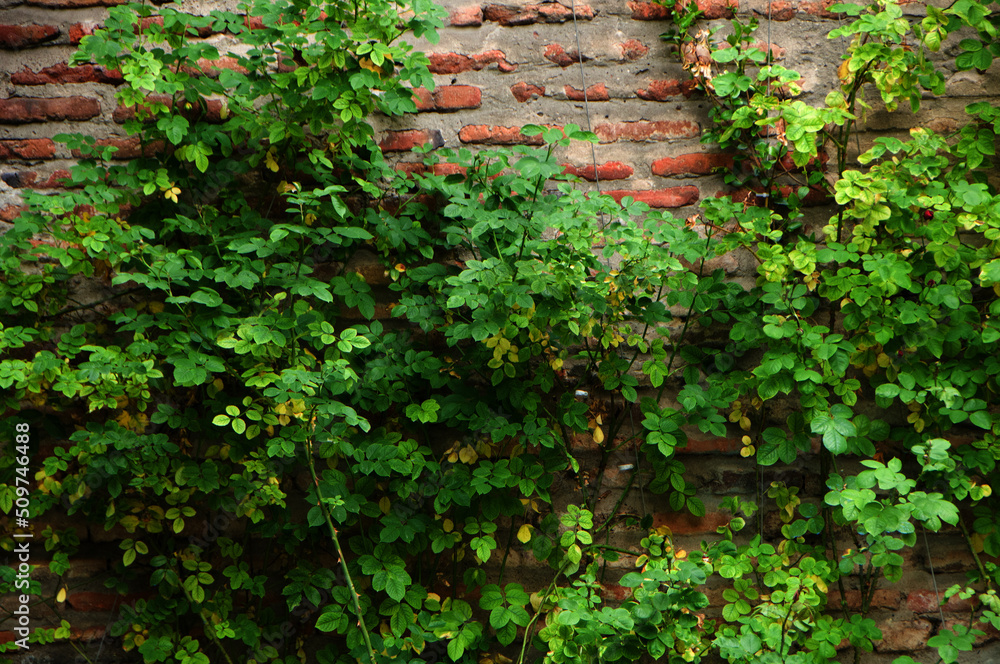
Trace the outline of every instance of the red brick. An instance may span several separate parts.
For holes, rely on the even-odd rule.
[[[670,18],[672,12],[671,8],[661,5],[648,2],[628,2],[627,5],[632,11],[632,18],[636,20],[661,20]]]
[[[641,98],[650,101],[667,101],[674,97],[681,96],[689,98],[695,89],[697,84],[695,80],[691,79],[683,81],[670,79],[666,80],[658,80],[650,81],[646,89],[640,89],[636,90],[636,94]]]
[[[450,14],[449,19],[450,25],[454,27],[477,27],[482,25],[484,14],[481,5],[470,5],[464,7],[453,9]]]
[[[636,39],[630,39],[620,44],[622,55],[625,60],[632,61],[639,59],[646,55],[649,51],[649,48],[640,41]]]
[[[731,518],[726,512],[709,512],[703,517],[696,517],[688,513],[671,512],[654,514],[652,528],[668,527],[673,535],[682,535],[714,533],[718,527],[727,525]]]
[[[428,54],[430,72],[436,74],[455,74],[467,71],[478,71],[492,64],[496,64],[501,72],[513,72],[518,66],[507,61],[504,52],[494,49],[479,54],[469,55],[450,53],[443,54],[433,53]]]
[[[543,55],[547,59],[561,67],[566,67],[579,62],[586,62],[593,59],[587,56],[582,55],[575,49],[567,52],[561,44],[548,44],[545,48]]]
[[[939,611],[940,600],[944,598],[931,590],[918,590],[908,593],[906,600],[907,608],[916,613],[935,613]],[[942,608],[949,612],[966,612],[971,610],[975,603],[974,598],[960,599],[956,594],[947,600]]]
[[[148,30],[150,26],[155,25],[162,27],[164,26],[164,18],[161,16],[147,17],[142,19],[139,25],[135,26],[134,30],[134,34],[139,34]],[[209,26],[202,26],[197,28],[197,35],[201,38],[206,38],[217,33]],[[185,26],[186,34],[188,34],[189,27]]]
[[[55,143],[50,139],[15,139],[11,140],[0,140],[0,159],[4,160],[15,159],[45,159],[52,158],[55,153]]]
[[[399,131],[388,131],[386,136],[379,144],[383,152],[402,152],[409,151],[418,146],[430,143],[436,148],[441,147],[444,143],[441,134],[438,130],[403,130]]]
[[[204,112],[200,104],[185,102],[183,115],[189,118],[200,116],[203,112],[206,120],[210,122],[221,122],[223,105],[221,100],[211,99],[205,101]],[[112,114],[112,119],[117,123],[122,124],[138,115],[143,120],[149,120],[149,107],[145,105],[139,105],[130,107],[118,106]],[[168,95],[152,95],[146,98],[150,103],[157,102],[166,104],[168,108],[173,108],[173,101]]]
[[[519,6],[515,5],[489,4],[483,7],[483,20],[497,23],[504,26],[519,26],[537,23],[562,23],[573,20],[573,8],[558,3]],[[594,10],[589,5],[575,5],[576,20],[592,20],[594,16]]]
[[[125,4],[126,0],[27,0],[26,4],[29,5],[57,9],[67,9],[89,7],[107,7]]]
[[[520,82],[510,87],[512,95],[520,102],[525,102],[534,97],[541,97],[545,95],[545,87],[523,82]]]
[[[88,21],[80,23],[76,23],[70,26],[68,33],[71,44],[75,45],[79,44],[84,36],[88,36],[94,34],[95,31],[100,28],[100,25],[92,21]]]
[[[741,189],[734,191],[717,193],[715,197],[730,197],[735,201],[742,202],[749,205],[764,206],[766,198],[759,195],[764,190],[750,189]],[[810,187],[809,193],[801,200],[803,206],[810,207],[829,204],[832,200],[828,192],[821,187]],[[785,200],[793,191],[792,186],[783,186],[773,190],[775,196]]]
[[[418,111],[431,111],[435,109],[435,102],[432,93],[425,88],[415,88],[413,91],[413,98]]]
[[[631,196],[634,200],[643,202],[654,208],[676,208],[693,204],[699,200],[700,193],[697,187],[691,186],[684,186],[653,190],[618,190],[604,192],[620,203],[624,197]]]
[[[775,0],[768,5],[767,11],[762,11],[758,12],[762,17],[766,17],[774,21],[778,21],[782,22],[791,20],[796,15],[796,7],[786,0]]]
[[[56,26],[35,24],[25,25],[18,25],[0,24],[0,49],[15,50],[38,45],[55,38],[59,34],[59,30]]]
[[[879,625],[883,635],[882,639],[875,642],[875,649],[879,652],[909,652],[925,648],[926,642],[931,632],[932,626],[929,621],[916,619],[907,621],[891,620]]]
[[[433,93],[423,88],[414,89],[415,100],[418,111],[437,111],[441,112],[457,110],[474,109],[481,105],[481,90],[475,86],[459,85],[452,86],[438,86]]]
[[[620,602],[626,600],[631,596],[632,592],[630,588],[622,586],[616,583],[606,582],[601,584],[601,592],[602,598],[606,601],[611,601]]]
[[[564,85],[564,91],[568,99],[575,101],[609,101],[610,97],[605,85],[606,84],[600,83],[589,86],[586,91],[586,97],[584,91],[568,85]]]
[[[22,171],[3,173],[0,178],[5,183],[12,188],[46,189],[63,187],[62,179],[70,177],[70,172],[66,170],[61,170],[54,171],[47,179],[39,181],[37,172],[33,171]]]
[[[476,109],[481,105],[481,91],[478,87],[465,85],[451,85],[437,87],[433,94],[436,110],[442,111]]]
[[[677,450],[678,454],[737,454],[743,447],[742,443],[739,436],[730,437],[708,438],[701,438],[700,435],[689,436],[686,446]]]
[[[0,209],[0,220],[7,222],[12,222],[23,212],[28,210],[27,206],[19,205],[6,205]]]
[[[238,60],[230,56],[223,56],[213,60],[202,58],[198,59],[198,64],[200,71],[196,69],[191,70],[194,75],[205,75],[213,79],[218,77],[222,69],[226,69],[240,73],[247,74],[247,69],[238,64]]]
[[[67,595],[66,603],[73,609],[77,611],[88,611],[109,612],[124,605],[133,603],[137,600],[150,597],[152,593],[136,593],[124,595],[113,593],[82,591]]]
[[[11,75],[11,82],[17,85],[31,86],[36,85],[84,83],[103,83],[116,85],[122,83],[124,79],[119,71],[114,69],[108,69],[102,66],[86,65],[71,68],[67,63],[60,63],[34,72],[26,68]]]
[[[721,168],[731,168],[733,164],[733,155],[718,153],[692,153],[673,158],[663,158],[652,162],[652,171],[656,176],[671,177],[689,175],[708,175]]]
[[[685,139],[700,136],[700,128],[696,122],[684,120],[676,121],[645,121],[610,123],[604,123],[596,127],[595,132],[602,143],[614,142],[621,139],[635,141]]]
[[[676,4],[672,6],[665,6],[649,2],[636,1],[627,3],[632,12],[632,18],[636,20],[660,20],[669,19],[676,8]],[[708,19],[731,18],[738,7],[738,0],[696,0],[698,8],[703,12],[702,18]],[[688,3],[682,2],[682,6]]]
[[[772,61],[783,60],[786,56],[786,49],[776,44],[772,43],[768,44],[761,40],[759,40],[753,44],[752,48],[759,50],[766,55],[770,54]]]
[[[818,17],[829,19],[840,19],[847,15],[840,13],[836,13],[829,11],[830,7],[838,3],[838,0],[814,0],[810,1],[806,0],[799,4],[799,10]]]
[[[95,145],[99,147],[108,146],[118,147],[118,151],[110,158],[115,159],[132,159],[142,156],[150,157],[163,152],[165,147],[164,141],[154,141],[142,147],[138,136],[123,138],[111,138],[96,140]],[[73,150],[72,155],[76,158],[82,157],[80,150]]]
[[[18,97],[0,100],[0,124],[23,124],[37,122],[60,121],[64,120],[81,121],[90,119],[99,115],[101,111],[100,102],[95,98],[75,96],[56,98],[36,98]]]
[[[871,608],[897,609],[901,606],[903,598],[901,591],[884,588],[882,589],[877,589],[872,597],[871,604]],[[861,606],[861,593],[857,590],[847,590],[845,595],[848,607],[852,610],[858,610]],[[831,590],[828,596],[828,606],[831,610],[839,611],[841,607],[840,597],[841,597],[839,590]]]
[[[511,127],[480,125],[466,125],[459,131],[459,139],[464,143],[495,145],[511,145],[516,144],[539,145],[544,143],[541,135],[530,137],[522,135],[520,127]]]
[[[710,19],[732,18],[739,5],[738,0],[696,0],[698,8],[703,12],[702,18],[706,19]],[[682,3],[686,5],[687,1]]]
[[[589,181],[603,181],[627,179],[633,175],[633,168],[625,163],[617,161],[613,161],[598,165],[596,169],[593,164],[586,165],[580,167],[564,164],[565,169],[563,173],[571,174]]]

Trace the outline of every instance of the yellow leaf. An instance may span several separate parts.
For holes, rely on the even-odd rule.
[[[532,534],[532,527],[528,524],[523,524],[520,528],[518,532],[517,537],[520,542],[525,544],[529,542],[531,538]]]
[[[561,369],[563,365],[563,359],[559,358],[555,358],[550,361],[550,366],[555,372]]]
[[[148,306],[150,311],[154,314],[158,314],[164,310],[164,303],[156,301],[158,302],[150,302]]]
[[[443,531],[447,533],[452,531],[454,527],[453,520],[445,518],[442,524]]]
[[[216,378],[213,382],[213,384],[217,390],[222,391],[224,386],[223,382],[220,378]]]
[[[374,64],[372,60],[366,57],[361,59],[359,63],[361,68],[371,71],[377,74],[381,75],[381,68]]]
[[[603,442],[605,438],[603,431],[600,427],[596,427],[594,431],[593,436],[595,443],[599,444]]]
[[[891,361],[888,355],[884,353],[879,353],[877,357],[877,363],[879,367],[885,368],[890,365]]]
[[[59,591],[56,598],[57,603],[61,603],[65,602],[67,595],[67,589],[63,586]]]
[[[468,445],[459,451],[459,458],[463,463],[470,464],[475,463],[478,458],[478,454],[471,445]]]
[[[387,515],[390,511],[391,503],[387,496],[383,496],[379,502],[379,507],[383,514]]]
[[[740,455],[745,458],[753,455],[755,451],[754,445],[743,447],[740,451]]]
[[[278,172],[279,166],[274,156],[275,148],[271,147],[266,155],[265,162],[267,168],[273,172]]]

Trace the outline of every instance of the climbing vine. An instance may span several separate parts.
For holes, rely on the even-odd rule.
[[[119,69],[126,83],[116,92],[143,157],[116,163],[113,148],[75,134],[60,139],[84,155],[61,194],[26,196],[30,208],[0,240],[3,404],[54,443],[34,479],[33,518],[61,511],[122,534],[109,589],[153,589],[123,609],[109,632],[143,662],[527,662],[617,661],[648,656],[678,664],[718,655],[730,662],[830,663],[846,639],[859,662],[881,636],[870,614],[875,590],[901,578],[905,553],[930,531],[957,528],[976,563],[967,583],[942,593],[975,599],[966,625],[942,626],[929,643],[948,664],[1000,619],[997,593],[1000,526],[991,487],[997,481],[1000,200],[989,178],[1000,112],[985,101],[968,106],[969,123],[951,136],[917,128],[908,141],[880,137],[859,157],[849,150],[873,89],[888,110],[943,88],[939,49],[959,36],[957,68],[985,68],[999,54],[988,6],[962,0],[913,24],[893,2],[832,7],[850,19],[830,34],[846,42],[839,84],[819,107],[798,101],[797,74],[776,64],[772,45],[757,43],[754,22],[715,29],[680,11],[672,38],[713,111],[706,140],[735,155],[727,180],[740,194],[703,202],[700,214],[683,221],[634,201],[584,194],[557,159],[560,148],[596,137],[575,127],[524,127],[543,147],[471,151],[418,149],[426,171],[403,175],[385,163],[366,118],[416,111],[410,88],[433,86],[426,59],[402,38],[409,34],[434,38],[442,13],[429,2],[328,4],[268,1],[194,20],[173,8],[130,4],[112,8],[104,29],[85,39],[74,61]],[[633,487],[665,495],[673,511],[707,513],[677,454],[693,430],[725,437],[738,427],[744,460],[762,477],[774,466],[806,467],[826,484],[820,493],[775,481],[757,496],[724,500],[730,519],[698,552],[678,548],[669,530],[625,505]],[[42,532],[59,589],[45,600],[59,615],[79,543],[74,528]],[[746,289],[705,266],[728,252],[745,252],[759,266],[757,283]],[[205,27],[234,34],[244,47],[224,55],[194,36]],[[512,558],[531,560],[548,580],[534,588],[512,578]],[[802,206],[826,196],[834,212],[824,227],[807,222]],[[7,512],[16,496],[12,460],[3,457],[0,504]],[[760,519],[766,510],[780,519],[780,536],[767,541]],[[70,624],[34,632],[38,644],[68,637]],[[626,593],[606,607],[600,583],[615,580]],[[618,525],[643,530],[628,547],[610,536]],[[723,605],[709,608],[708,584],[722,587]],[[614,470],[628,474],[623,489],[607,480]]]

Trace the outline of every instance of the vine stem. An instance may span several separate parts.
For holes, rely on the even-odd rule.
[[[974,547],[967,528],[963,520],[959,519],[959,525],[968,548],[974,559],[981,577],[985,580],[988,590],[993,590],[993,584],[990,577],[987,573],[979,556]]]
[[[517,664],[523,664],[527,647],[530,641],[532,629],[534,624],[543,612],[544,603],[552,593],[562,572],[563,568],[560,568],[553,579],[545,594],[541,599],[539,605],[539,609],[529,622],[525,629],[525,634]]]
[[[307,439],[305,444],[308,464],[317,494],[317,504],[320,508],[329,529],[351,596],[353,600],[358,617],[358,625],[361,630],[369,655],[371,664],[376,664],[377,661],[368,630],[366,626],[358,595],[345,559],[343,550],[339,541],[339,537],[323,495],[313,459],[312,439]]]
[[[233,660],[223,646],[214,628],[209,622],[205,615],[205,610],[202,606],[199,610],[198,614],[202,621],[206,632],[221,652],[229,664],[234,664]],[[196,603],[187,589],[181,583],[180,586],[186,598],[192,605]]]

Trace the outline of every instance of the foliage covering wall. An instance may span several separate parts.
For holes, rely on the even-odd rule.
[[[112,7],[98,29],[68,7],[17,6],[0,36],[26,67],[7,75],[0,113],[6,203],[0,249],[0,373],[7,439],[30,449],[2,457],[0,507],[30,499],[33,546],[31,655],[11,630],[7,656],[142,662],[587,662],[643,659],[676,662],[948,662],[991,656],[1000,622],[996,496],[1000,210],[994,161],[1000,112],[986,91],[998,48],[993,5],[961,0],[951,5],[651,5],[401,6],[374,0],[364,3],[263,2],[232,8],[129,4]],[[806,50],[804,77],[792,69],[793,43]],[[3,547],[14,552],[18,523],[9,517]],[[0,582],[15,591],[14,567],[5,567]]]

